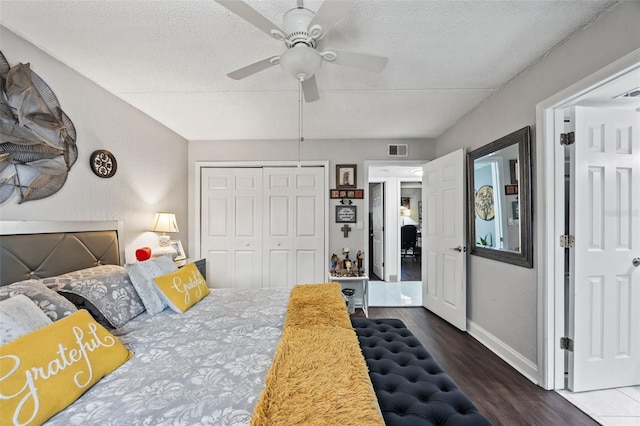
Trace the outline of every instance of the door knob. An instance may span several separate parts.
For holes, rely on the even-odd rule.
[[[634,258],[632,261],[633,266],[637,267],[640,266],[640,257],[636,257],[638,258]]]
[[[464,249],[460,246],[458,246],[454,248],[451,249],[458,252],[462,252],[463,250]]]

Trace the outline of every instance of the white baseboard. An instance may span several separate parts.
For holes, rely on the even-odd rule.
[[[524,376],[535,384],[538,384],[538,377],[537,366],[529,360],[506,344],[478,325],[467,319],[467,330],[469,334],[497,355]]]

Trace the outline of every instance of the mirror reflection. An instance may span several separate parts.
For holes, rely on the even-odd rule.
[[[493,249],[520,252],[520,228],[518,198],[518,181],[517,177],[518,163],[518,144],[510,146],[488,154],[474,161],[475,220],[476,238],[476,245]]]
[[[469,204],[469,245],[471,254],[532,268],[531,184],[530,128],[526,127],[469,153],[468,158]]]

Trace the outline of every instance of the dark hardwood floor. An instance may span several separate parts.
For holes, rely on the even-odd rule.
[[[401,281],[422,281],[421,270],[421,262],[419,258],[417,259],[411,256],[401,257]]]
[[[553,391],[547,391],[535,385],[468,334],[457,329],[422,307],[400,308],[373,308],[369,309],[369,318],[396,318],[401,319],[477,407],[494,425],[527,425],[552,426],[559,425],[599,425],[595,421]]]

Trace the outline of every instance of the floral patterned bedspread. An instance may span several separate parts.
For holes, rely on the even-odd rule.
[[[290,289],[268,289],[250,290],[212,289],[211,294],[182,315],[167,309],[158,315],[150,316],[145,312],[114,332],[125,345],[135,353],[134,357],[99,382],[73,404],[49,420],[47,424],[68,425],[247,425],[264,384],[264,379],[272,361],[281,333],[289,297]]]

